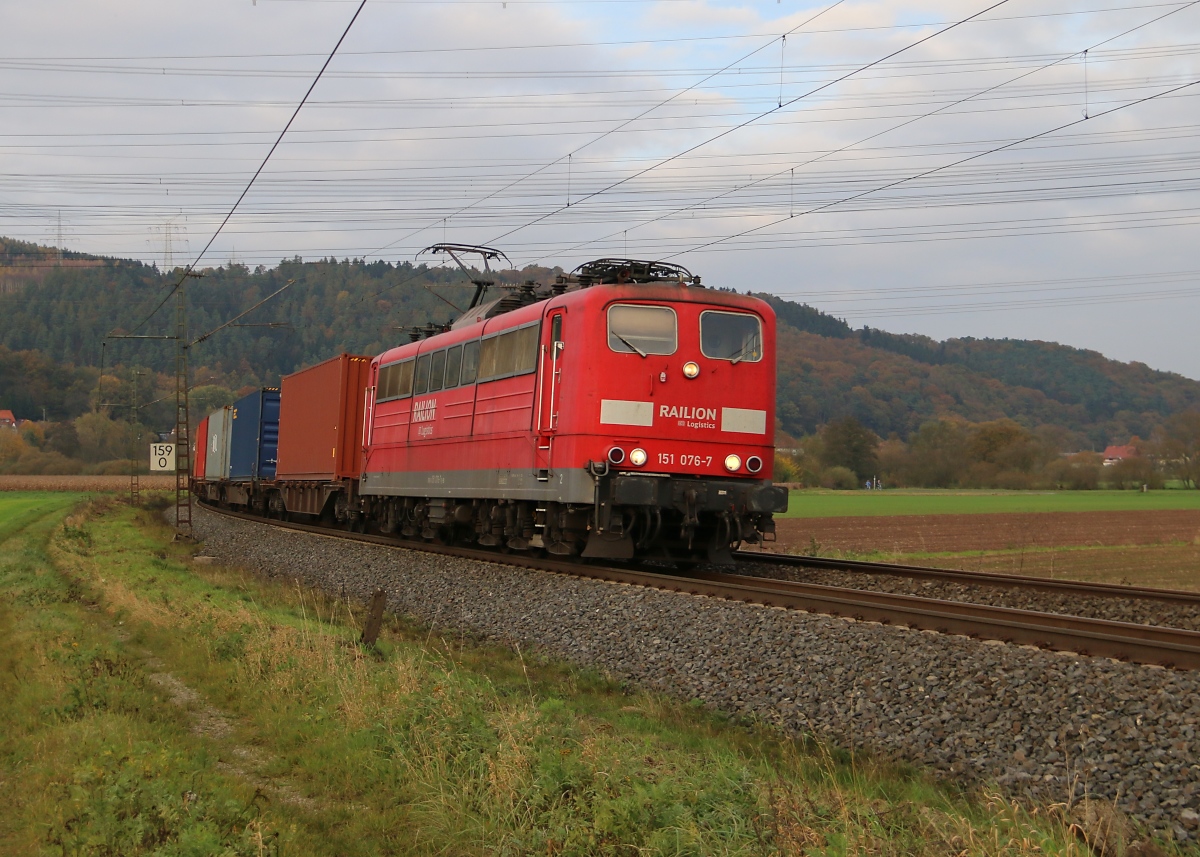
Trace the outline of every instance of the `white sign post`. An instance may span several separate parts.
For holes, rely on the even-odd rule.
[[[176,468],[175,456],[176,452],[175,445],[159,443],[150,445],[150,472],[173,472]]]

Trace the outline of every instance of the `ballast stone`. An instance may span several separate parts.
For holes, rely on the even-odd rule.
[[[508,644],[537,645],[549,654],[600,668],[620,679],[739,715],[753,716],[794,734],[810,734],[914,761],[964,781],[995,781],[1013,791],[1056,802],[1087,793],[1110,802],[1166,837],[1197,836],[1182,813],[1200,813],[1200,742],[1200,676],[1090,658],[1070,660],[1045,652],[986,645],[959,636],[922,634],[895,627],[845,623],[817,614],[785,612],[477,562],[263,528],[255,523],[218,517],[201,509],[194,525],[209,554],[269,576],[296,579],[334,594],[364,602],[378,585],[387,588],[391,607],[433,625]]]

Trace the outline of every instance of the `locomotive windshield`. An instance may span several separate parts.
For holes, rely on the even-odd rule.
[[[700,315],[701,349],[703,356],[713,359],[729,360],[733,362],[757,362],[762,359],[762,338],[761,323],[757,317],[749,314],[707,311]]]
[[[650,354],[663,355],[674,354],[677,346],[677,323],[674,311],[666,307],[639,305],[626,305],[616,304],[608,309],[608,342],[611,350],[620,353],[637,353],[644,357]]]

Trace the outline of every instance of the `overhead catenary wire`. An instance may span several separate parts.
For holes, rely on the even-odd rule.
[[[919,116],[914,117],[828,152],[822,153],[803,163],[792,166],[704,200],[664,214],[637,225],[644,226],[681,213],[700,205],[707,205],[716,200],[781,176],[788,172],[790,181],[794,182],[794,171],[797,166],[803,168],[834,154],[843,152],[891,133],[919,121],[947,111],[986,94],[999,90],[1034,74],[1068,61],[1081,53],[1075,51],[1001,83],[995,84],[952,102],[940,106]],[[1101,41],[1082,51],[1085,56],[1089,50],[1093,50],[1160,21],[1174,14],[1196,5],[1200,0],[1192,0],[1180,6]],[[789,219],[796,216],[794,204],[789,204]],[[564,252],[569,252],[583,248],[586,244],[577,244]],[[598,240],[602,241],[615,237],[616,232]]]
[[[990,6],[919,39],[905,46],[818,86],[777,106],[723,131],[707,139],[607,186],[584,196],[581,202],[610,191],[649,172],[712,143],[724,137],[813,95],[880,64],[967,23],[1009,2],[1009,0],[999,0]],[[487,244],[494,244],[524,229],[542,222],[565,210],[560,207],[489,240]]]
[[[561,163],[565,158],[570,166],[573,156],[589,147],[598,144],[608,137],[621,131],[652,113],[757,54],[775,42],[772,41],[755,49],[707,75],[703,78],[634,116],[623,121],[560,157],[461,208],[450,217],[456,217],[475,207]],[[781,40],[786,40],[786,36],[796,32],[840,5],[847,0],[833,0],[835,1],[782,35]],[[433,224],[409,233],[369,255],[374,255],[433,226]],[[571,204],[568,178],[567,208]]]
[[[213,329],[197,337],[188,343],[188,347],[194,346],[206,340],[218,332],[230,326],[256,309],[262,306],[270,300],[283,292],[292,286],[297,281],[294,279],[289,279],[284,285],[247,309]]]
[[[147,316],[132,329],[134,333],[146,324],[166,303],[175,293],[204,257],[233,215],[263,170],[319,81],[366,4],[367,0],[361,0],[354,14],[289,119],[257,169],[231,208],[195,259],[186,268],[169,292]]]
[[[367,56],[482,52],[669,44],[714,41],[724,41],[771,37],[775,33],[763,32],[660,38],[632,38],[613,41],[584,41],[515,45],[461,45],[450,47],[402,48],[383,50],[340,51],[341,56]],[[125,61],[215,59],[305,58],[326,56],[322,53],[304,52],[270,53],[255,52],[232,54],[191,54],[177,53],[157,55],[121,56],[91,56],[71,55],[70,61]],[[999,21],[1078,16],[1139,9],[1169,7],[1178,3],[1148,3],[1003,16],[992,19]],[[923,21],[852,27],[843,27],[814,31],[815,34],[828,34],[903,29],[918,29],[935,26],[942,26],[949,21]],[[8,55],[8,61],[58,61],[64,58]]]
[[[455,185],[442,180],[442,188],[435,188],[432,181],[422,186],[411,172],[380,173],[380,177],[396,176],[397,181],[387,186],[381,184],[374,195],[366,189],[360,191],[350,184],[337,186],[324,182],[307,187],[300,173],[290,176],[295,182],[272,186],[271,196],[256,193],[241,205],[237,219],[225,228],[226,237],[237,228],[239,235],[262,236],[271,233],[273,224],[282,226],[275,240],[257,240],[250,259],[272,264],[282,256],[292,256],[293,246],[307,257],[318,252],[331,255],[356,257],[373,246],[369,241],[376,235],[387,233],[375,227],[405,228],[423,216],[444,218],[449,204],[468,197],[466,190],[472,181],[487,190],[503,179],[505,170],[511,175],[517,171],[518,167],[462,171],[462,184]],[[842,207],[843,211],[899,211],[946,205],[992,205],[1000,195],[1011,202],[1080,199],[1102,199],[1110,195],[1185,192],[1190,186],[1180,183],[1172,187],[1165,180],[1159,189],[1151,188],[1156,182],[1154,167],[1150,165],[1132,182],[1068,181],[1074,165],[1063,161],[1040,173],[1045,182],[1033,180],[1019,183],[1020,193],[989,191],[981,179],[975,179],[977,184],[952,192],[945,188],[946,178],[958,179],[958,173],[950,171],[913,184],[913,191],[891,192],[874,201],[869,197]],[[626,230],[633,231],[627,218],[650,216],[691,203],[700,195],[722,190],[723,175],[708,171],[711,165],[720,164],[731,175],[739,169],[753,170],[753,158],[696,161],[696,174],[689,175],[682,169],[671,174],[671,181],[652,181],[650,176],[634,188],[627,186],[610,200],[596,201],[563,220],[568,224],[597,223],[622,227],[622,238]],[[687,231],[697,241],[718,237],[731,230],[722,228],[717,219],[722,216],[746,218],[758,214],[772,214],[780,208],[780,187],[770,182],[722,201],[722,205],[712,204],[703,216],[697,211],[695,222],[696,229],[673,230],[663,241],[664,246],[677,249],[683,246],[677,231]],[[121,219],[139,208],[132,194],[121,187],[113,187],[107,195],[109,204],[99,196],[106,191],[97,190],[91,199],[82,199],[85,204],[80,210],[88,218],[78,233],[80,238],[92,242],[104,241],[104,235],[120,235]],[[477,214],[461,228],[484,228],[495,231],[536,213],[537,204],[545,205],[547,184],[530,183],[521,194]],[[813,183],[798,178],[794,189],[797,212],[814,201],[823,201],[837,191],[837,182],[855,182],[851,174],[862,162],[855,158],[828,170],[822,168],[820,181]],[[905,220],[920,220],[919,225],[912,228],[909,235],[895,237],[900,242],[920,240],[955,240],[970,238],[965,229],[954,235],[947,229],[943,235],[917,239],[917,233],[922,230],[932,232],[935,218],[919,215]],[[581,155],[572,161],[572,198],[577,181],[581,189],[602,180],[603,169],[585,166],[586,161]],[[213,207],[212,198],[221,192],[220,188],[235,181],[230,177],[223,185],[206,187],[198,184],[192,187],[188,198],[196,201],[197,211],[204,212]],[[843,189],[861,189],[868,182],[892,176],[892,164],[884,171],[876,171],[874,163],[867,161],[872,174],[859,176],[857,183],[846,184]],[[562,241],[552,242],[553,232],[539,232],[532,241],[519,242],[532,250],[552,246],[561,246]],[[278,161],[295,152],[284,149],[272,158],[272,170],[262,176],[255,185],[256,191],[264,188],[267,179],[276,179]],[[1116,206],[1111,229],[1136,222],[1118,215],[1134,211],[1134,206]],[[829,243],[860,241],[845,230],[840,236],[827,229],[820,239]],[[168,145],[157,153],[191,158],[189,149]],[[295,205],[296,195],[311,191],[320,198],[312,205]],[[385,199],[390,195],[395,199],[392,212],[371,203],[374,198]],[[741,247],[788,246],[783,238],[774,245],[754,243],[754,236],[750,236]],[[18,212],[38,211],[31,207],[10,208],[0,205],[0,216],[9,211],[18,216]],[[810,245],[803,243],[811,233],[787,238],[797,247]],[[630,235],[630,249],[653,246]],[[308,131],[294,127],[289,133],[289,142],[297,135],[307,135]],[[385,154],[388,150],[382,148],[365,152],[372,156]],[[359,173],[366,181],[375,182],[375,176],[370,173]],[[1004,164],[1007,174],[1019,178],[1011,165]],[[195,150],[202,156],[196,159],[196,167],[204,166],[203,152]],[[76,186],[67,178],[61,186],[66,190]],[[312,237],[302,240],[290,237],[307,233]],[[331,129],[338,123],[323,121],[322,126]],[[349,140],[354,134],[328,135]],[[1075,222],[1064,215],[1060,221],[1064,224]],[[749,90],[748,95],[758,97],[762,92]],[[960,135],[960,139],[969,136],[984,137],[988,134]],[[298,160],[288,166],[308,166]],[[587,174],[590,169],[597,169],[594,179]],[[1041,169],[1044,162],[1026,165]],[[663,177],[672,171],[670,167],[661,170]],[[350,122],[347,128],[368,124]],[[746,147],[737,146],[735,153],[745,152]],[[175,198],[178,188],[173,186],[170,197]],[[316,159],[323,155],[313,154],[312,163],[320,163]],[[1171,179],[1164,166],[1162,178]],[[1184,168],[1178,175],[1191,178]],[[740,243],[734,241],[721,246],[732,247]],[[1073,107],[1078,109],[1078,89]],[[615,168],[608,175],[620,177]],[[490,152],[501,151],[498,147],[488,147]],[[311,99],[305,109],[312,107],[315,99]],[[1180,104],[1180,108],[1191,110],[1189,105]],[[1061,104],[1069,99],[1052,99]],[[360,160],[364,164],[371,163],[369,158]],[[1104,211],[1114,211],[1113,207],[1105,206]],[[789,70],[788,85],[793,83]],[[385,160],[381,157],[375,161],[382,164]],[[787,164],[773,164],[776,169]],[[500,159],[484,158],[481,162]],[[709,175],[700,175],[701,168]],[[557,198],[562,199],[560,186]],[[107,139],[134,139],[115,137]]]
[[[1193,87],[1200,84],[1200,77],[1190,82],[1093,114],[1089,117],[1075,120],[969,156],[947,164],[937,167],[849,196],[844,199],[825,203],[811,208],[794,216],[799,216],[814,213],[938,173],[974,160],[1003,151],[1077,125]],[[663,260],[674,258],[686,252],[698,252],[728,241],[781,224],[795,218],[790,216],[740,231],[732,235],[703,243],[692,248],[665,256]]]

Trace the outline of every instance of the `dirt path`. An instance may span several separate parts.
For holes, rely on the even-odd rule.
[[[796,552],[808,549],[815,540],[821,552],[838,551],[913,553],[1059,547],[1176,544],[1200,544],[1200,510],[1173,510],[1163,511],[1015,513],[876,517],[795,518],[777,520],[778,550]]]
[[[316,802],[303,794],[282,778],[265,778],[256,772],[266,767],[269,760],[259,750],[237,742],[234,738],[233,717],[209,703],[205,697],[166,669],[166,664],[149,649],[132,646],[129,651],[140,659],[149,681],[163,689],[175,705],[184,711],[190,722],[192,733],[217,741],[222,752],[216,766],[224,773],[238,778],[252,785],[261,792],[281,802],[311,810],[317,807]],[[130,636],[122,630],[115,630],[115,636],[128,645]]]

